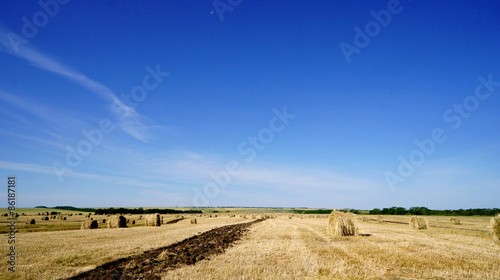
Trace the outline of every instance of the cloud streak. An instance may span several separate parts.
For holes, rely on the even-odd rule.
[[[23,46],[16,50],[13,49],[12,44],[8,38],[8,34],[15,34],[0,24],[0,43],[5,48],[3,51],[8,54],[18,57],[27,61],[37,68],[56,74],[73,82],[91,91],[102,99],[119,108],[122,114],[115,114],[119,125],[126,133],[139,140],[144,142],[148,142],[152,136],[149,127],[145,122],[151,123],[152,121],[141,115],[133,108],[127,105],[110,89],[104,85],[71,68],[40,52],[27,46]]]

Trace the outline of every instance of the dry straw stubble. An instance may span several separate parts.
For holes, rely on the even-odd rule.
[[[125,217],[120,215],[118,216],[114,216],[110,217],[107,224],[108,226],[108,228],[123,228],[127,227],[127,222]]]
[[[96,220],[87,220],[82,223],[81,228],[82,230],[87,229],[96,229],[98,228],[98,224]]]
[[[413,216],[410,218],[409,225],[411,229],[425,230],[429,228],[429,224],[427,219],[425,217],[421,217]]]
[[[157,214],[151,214],[146,216],[145,221],[145,225],[148,226],[161,226],[161,219],[160,214],[156,213]]]
[[[496,243],[500,244],[500,214],[498,214],[498,216],[492,218],[490,222],[491,222],[492,237]]]
[[[330,234],[341,236],[357,236],[359,233],[359,229],[357,223],[356,216],[352,213],[346,213],[334,210],[331,213],[329,217],[328,230]]]

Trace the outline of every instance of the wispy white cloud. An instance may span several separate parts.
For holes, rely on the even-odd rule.
[[[230,183],[228,187],[235,186],[258,187],[256,188],[300,192],[306,188],[310,190],[328,190],[359,191],[369,189],[379,189],[383,187],[382,183],[355,177],[324,168],[317,168],[309,166],[301,166],[259,162],[247,163],[243,160],[239,161],[241,170],[239,174],[230,177]],[[128,165],[133,166],[136,173],[153,178],[164,178],[190,186],[200,188],[211,181],[210,173],[218,173],[225,170],[227,163],[232,159],[217,155],[204,155],[188,151],[176,151],[155,156],[129,151],[118,151],[114,153],[122,154],[124,161],[128,160]]]
[[[163,183],[149,182],[142,179],[137,179],[129,178],[121,176],[112,176],[95,174],[76,172],[68,172],[65,176],[73,178],[100,181],[104,182],[108,182],[119,185],[131,185],[140,187],[159,188],[166,188],[166,187],[170,188],[173,186]],[[17,171],[26,171],[26,172],[43,174],[54,175],[54,169],[50,166],[28,163],[24,163],[4,161],[0,161],[0,169],[10,170]]]
[[[11,47],[11,43],[7,35],[12,32],[5,27],[0,25],[0,43],[5,47],[4,52],[17,57],[24,59],[33,65],[41,69],[58,75],[76,83],[94,93],[98,96],[111,104],[115,104],[119,108],[121,113],[116,115],[116,119],[120,127],[127,133],[140,141],[147,142],[153,137],[148,125],[144,122],[152,123],[152,121],[141,115],[133,108],[127,105],[120,99],[119,99],[111,89],[79,72],[32,48],[23,46],[16,50]]]
[[[23,111],[43,120],[51,122],[51,123],[61,125],[61,119],[54,116],[53,111],[45,107],[39,103],[35,103],[29,99],[16,95],[11,94],[4,91],[0,90],[0,99],[9,104],[13,106],[23,110]]]

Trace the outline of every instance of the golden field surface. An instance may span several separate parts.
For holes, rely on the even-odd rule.
[[[489,217],[456,217],[461,220],[461,225],[453,225],[448,216],[427,216],[431,227],[427,230],[411,230],[407,224],[391,223],[386,221],[409,222],[410,216],[383,216],[385,223],[379,223],[376,216],[358,215],[360,233],[371,235],[350,237],[330,236],[327,231],[327,215],[300,215],[278,214],[277,219],[268,219],[252,226],[247,234],[224,254],[212,256],[195,264],[168,271],[161,279],[407,279],[500,279],[500,245],[494,244],[489,231]],[[129,228],[109,229],[102,222],[107,216],[91,215],[94,219],[100,221],[98,230],[79,230],[79,224],[88,218],[79,215],[68,217],[66,221],[58,220],[40,221],[41,216],[19,216],[18,225],[26,228],[16,235],[17,262],[15,274],[7,271],[6,254],[2,254],[0,269],[0,279],[59,279],[72,276],[107,262],[171,244],[208,230],[225,225],[252,221],[250,213],[237,213],[233,219],[229,213],[216,213],[219,217],[210,219],[208,215],[183,215],[187,218],[174,224],[164,224],[160,227],[144,227],[144,218],[139,219],[139,215],[124,215],[128,219],[137,221],[135,225],[129,224]],[[7,235],[3,233],[4,241],[0,243],[1,252],[8,252]],[[24,221],[35,217],[36,225],[24,225]],[[175,219],[177,215],[163,215],[165,221]],[[6,227],[6,217],[1,217],[2,228]],[[190,224],[191,217],[197,218],[198,224]],[[30,232],[29,227],[39,228]],[[368,221],[361,221],[364,216]]]

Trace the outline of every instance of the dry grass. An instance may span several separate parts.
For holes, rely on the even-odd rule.
[[[328,232],[331,234],[341,236],[354,236],[358,235],[359,228],[358,227],[355,214],[350,213],[346,213],[334,210],[330,213],[328,224]]]
[[[103,263],[132,255],[141,253],[145,251],[174,243],[190,237],[196,234],[224,225],[245,222],[242,218],[223,218],[218,219],[198,218],[198,224],[192,225],[189,220],[184,220],[177,223],[159,227],[145,227],[143,223],[127,228],[108,229],[104,227],[92,230],[75,230],[20,233],[16,234],[16,247],[18,254],[16,266],[17,273],[8,273],[6,259],[6,255],[1,259],[0,270],[0,279],[30,279],[34,280],[45,279],[59,279],[69,277],[83,271],[91,269]],[[0,242],[0,248],[1,252],[8,252],[8,242]],[[81,218],[86,219],[82,214]]]
[[[374,222],[360,223],[359,228],[363,233],[368,233],[372,236],[331,236],[325,226],[327,216],[322,214],[321,219],[288,219],[288,214],[254,225],[247,236],[224,254],[215,256],[191,266],[186,266],[166,273],[162,279],[500,279],[500,246],[492,246],[490,217],[461,217],[461,226],[450,226],[450,217],[427,216],[433,227],[424,231],[408,230],[408,225],[388,223],[380,224]],[[196,216],[198,224],[191,224],[192,215],[177,223],[158,227],[144,227],[145,221],[136,214],[136,225],[129,225],[129,228],[109,229],[101,223],[103,216],[93,216],[99,223],[99,229],[86,231],[76,230],[18,233],[16,237],[16,246],[18,254],[17,273],[8,273],[5,255],[0,266],[0,279],[58,279],[68,277],[106,262],[177,242],[204,231],[223,225],[249,221],[240,217],[232,218],[222,215],[217,219]],[[61,220],[40,221],[41,217],[22,216],[18,226],[28,229],[43,223],[51,229],[64,227],[64,223],[75,224],[77,230],[87,218],[83,215]],[[386,216],[386,221],[408,222],[408,216]],[[8,242],[0,242],[0,251],[8,252]],[[24,222],[36,218],[37,225],[25,225]],[[164,215],[168,219],[174,219],[175,215]],[[377,217],[367,215],[371,220]]]
[[[193,266],[186,266],[166,273],[161,279],[342,279],[500,279],[500,246],[491,246],[491,240],[488,232],[456,229],[432,228],[426,231],[410,231],[406,224],[376,223],[364,223],[359,226],[361,231],[373,234],[368,237],[346,237],[329,235],[322,219],[291,219],[285,216],[277,219],[268,220],[254,226],[249,234],[236,246],[231,248],[225,253],[200,262]],[[490,218],[478,217],[467,217],[468,222],[477,224],[479,228],[488,228]],[[438,217],[439,223],[449,225],[449,217]],[[402,221],[408,221],[406,216],[396,216]],[[388,221],[394,217],[386,217]]]

